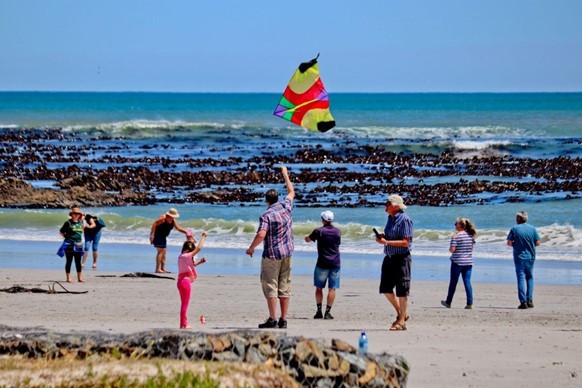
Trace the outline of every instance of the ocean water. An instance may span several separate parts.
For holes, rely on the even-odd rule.
[[[330,94],[331,109],[338,126],[324,135],[296,127],[272,115],[279,94],[91,93],[48,93],[0,92],[0,129],[11,134],[26,129],[60,128],[64,134],[75,135],[74,140],[47,140],[46,145],[67,145],[72,160],[51,161],[47,156],[43,163],[50,169],[75,165],[95,170],[128,166],[141,166],[160,171],[223,171],[250,168],[261,164],[260,157],[282,158],[292,174],[305,170],[363,172],[375,171],[382,166],[350,161],[324,161],[320,163],[292,163],[292,156],[304,147],[317,147],[330,152],[380,146],[397,153],[440,154],[450,152],[471,156],[492,155],[534,159],[567,158],[568,163],[579,166],[582,155],[582,93],[454,94]],[[412,206],[407,209],[415,224],[414,256],[438,260],[448,257],[448,246],[455,218],[462,216],[474,220],[478,233],[475,258],[505,264],[512,258],[504,239],[513,225],[516,210],[526,210],[543,238],[537,258],[565,268],[582,262],[582,201],[580,192],[576,189],[566,192],[522,192],[520,204],[509,201],[516,193],[481,193],[479,203],[444,206]],[[150,206],[136,206],[83,209],[100,215],[108,224],[103,237],[103,255],[107,254],[106,244],[120,244],[133,247],[146,245],[152,220],[173,206],[180,210],[180,223],[199,234],[203,229],[209,232],[207,246],[214,249],[231,250],[240,256],[252,240],[264,205],[261,201],[249,203],[209,204],[172,203],[172,199],[185,197],[180,188],[156,191],[157,198],[165,202]],[[66,210],[46,210],[0,209],[0,244],[4,258],[14,264],[22,253],[13,249],[20,242],[59,243],[58,229],[66,217]],[[372,227],[382,228],[387,219],[383,207],[329,207],[336,215],[336,223],[343,231],[342,249],[348,260],[376,261],[380,250],[373,240]],[[319,213],[325,209],[308,207],[298,201],[294,214],[294,228],[297,250],[309,254],[315,247],[302,242],[304,236],[319,225]],[[422,179],[425,185],[476,179],[500,182],[536,181],[536,177],[435,175]],[[180,159],[186,157],[230,162],[193,167]],[[283,191],[283,184],[256,184],[247,188],[261,192],[271,187]],[[377,192],[366,194],[368,199],[380,201],[391,193],[383,192],[380,185]],[[57,182],[47,179],[30,181],[35,187],[55,187]],[[296,191],[311,189],[319,182],[296,182]],[[143,163],[146,158],[169,158],[173,163],[154,162]],[[419,178],[400,176],[393,179],[414,184]],[[182,242],[176,233],[169,243],[175,250]],[[15,142],[16,154],[26,151],[26,143]],[[574,177],[572,187],[580,187],[582,177]],[[237,272],[237,266],[226,265],[224,271]],[[355,274],[366,276],[365,263]],[[0,160],[0,168],[8,170],[11,165]],[[76,157],[78,150],[83,150],[87,156]],[[342,194],[324,193],[331,199]],[[32,161],[26,168],[35,168]]]

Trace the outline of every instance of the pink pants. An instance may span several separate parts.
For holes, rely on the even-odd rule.
[[[183,275],[183,277],[181,273],[178,277],[177,286],[180,296],[181,301],[180,318],[180,328],[184,328],[188,326],[187,311],[189,305],[191,293],[191,281],[187,274]]]

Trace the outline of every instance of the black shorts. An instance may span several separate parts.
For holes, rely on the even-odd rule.
[[[158,236],[154,236],[153,245],[157,248],[166,248],[167,246],[167,242],[166,237]]]
[[[379,292],[383,294],[387,293],[391,294],[394,293],[394,288],[396,288],[396,296],[401,297],[408,296],[410,291],[411,257],[410,252],[403,254],[399,254],[391,256],[385,256],[382,265],[381,280],[379,290]]]

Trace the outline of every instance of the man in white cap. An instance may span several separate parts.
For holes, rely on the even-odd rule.
[[[411,248],[413,237],[413,222],[404,211],[407,207],[401,197],[397,195],[392,195],[387,199],[385,210],[389,216],[383,233],[376,237],[376,241],[384,246],[384,257],[381,274],[380,293],[385,295],[396,311],[397,317],[390,327],[390,331],[397,331],[406,330],[408,299],[410,289],[411,267]],[[396,296],[393,292],[396,288]]]
[[[513,247],[514,264],[516,272],[518,289],[518,296],[520,303],[518,309],[534,308],[533,299],[533,290],[534,286],[533,275],[533,271],[536,254],[536,247],[540,245],[540,238],[535,227],[527,223],[528,215],[526,211],[519,211],[516,215],[516,221],[518,225],[512,228],[507,237],[507,245]]]
[[[314,319],[334,319],[330,312],[334,302],[336,294],[336,289],[340,288],[340,256],[339,247],[341,243],[341,230],[332,225],[334,214],[330,211],[325,211],[321,213],[321,218],[323,226],[314,230],[311,234],[305,237],[306,242],[317,241],[318,257],[314,272],[314,285],[316,288],[315,296],[317,309]],[[323,290],[327,284],[329,289],[328,293],[326,310],[324,316],[322,312]]]
[[[176,220],[180,216],[178,212],[175,208],[171,208],[169,211],[162,215],[152,224],[150,238],[150,244],[154,245],[157,251],[156,260],[156,273],[169,273],[165,266],[167,249],[167,237],[172,229],[175,229],[187,235],[187,231],[180,226]],[[192,237],[193,242],[197,242],[192,235]]]

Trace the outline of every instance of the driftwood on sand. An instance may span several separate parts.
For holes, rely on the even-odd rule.
[[[122,277],[128,277],[135,278],[133,277],[148,278],[153,278],[166,279],[175,280],[174,278],[167,276],[163,276],[149,273],[139,272],[133,272],[123,275],[119,276]]]
[[[87,291],[70,291],[63,286],[60,282],[54,282],[52,286],[50,285],[48,286],[48,290],[46,289],[36,287],[34,288],[27,288],[19,285],[15,285],[8,288],[0,289],[0,292],[15,293],[23,293],[27,292],[32,293],[60,294],[67,294],[65,293],[74,294],[84,294],[89,292]],[[63,290],[56,290],[56,285],[60,286]]]

